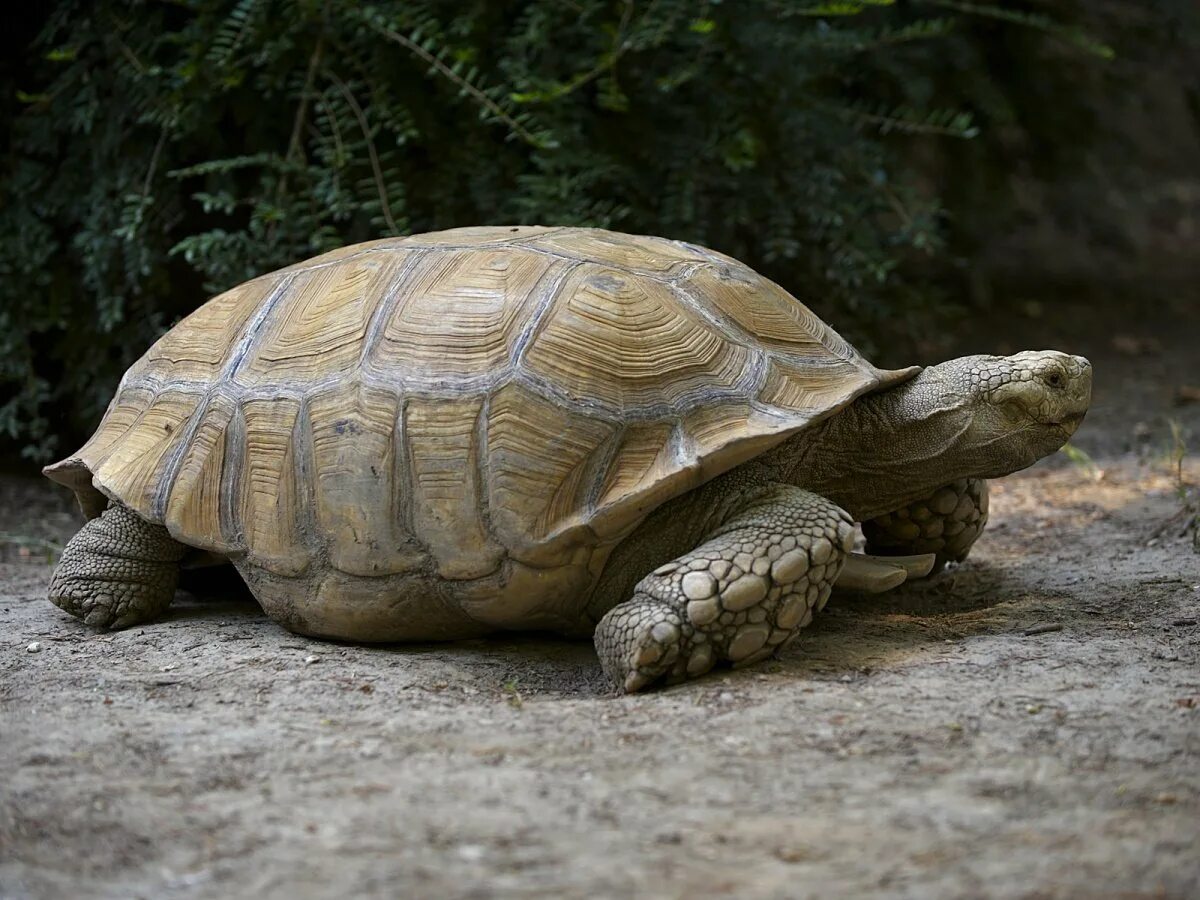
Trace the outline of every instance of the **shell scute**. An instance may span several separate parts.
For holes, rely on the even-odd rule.
[[[860,368],[866,363],[835,331],[824,323],[802,303],[775,284],[744,266],[724,264],[699,270],[688,280],[687,289],[691,295],[716,308],[722,316],[734,323],[760,346],[806,361],[827,359],[831,357],[855,361]]]
[[[806,365],[796,363],[788,359],[771,359],[759,398],[764,403],[780,409],[803,410],[835,406],[842,402],[848,386],[853,384],[858,371],[851,362],[834,357],[812,362]]]
[[[405,291],[383,326],[382,337],[369,362],[374,372],[388,374],[403,373],[409,388],[470,380],[485,383],[506,366],[538,287],[555,266],[555,261],[537,253],[513,249],[453,250],[427,256],[409,277]]]
[[[101,463],[93,467],[94,476],[104,485],[109,496],[118,497],[140,511],[154,509],[165,477],[175,457],[183,451],[188,440],[187,423],[198,406],[199,394],[175,390],[165,390],[154,396],[151,402],[122,435],[110,443]]]
[[[644,408],[670,409],[682,407],[715,389],[732,390],[746,372],[752,354],[749,348],[732,343],[712,329],[697,313],[681,306],[677,295],[669,285],[596,264],[584,263],[570,274],[560,288],[555,305],[521,361],[524,369],[572,397],[587,399],[616,416]]]
[[[597,498],[597,505],[602,506],[639,491],[639,486],[652,485],[666,477],[675,466],[675,457],[671,443],[676,426],[669,422],[632,423],[624,432],[609,464]]]
[[[278,285],[279,278],[264,276],[238,286],[217,296],[183,319],[156,342],[135,367],[140,377],[146,380],[157,379],[164,383],[195,382],[210,382],[221,377],[222,369],[229,356],[236,351],[238,340],[244,329]]]
[[[404,429],[412,474],[410,484],[414,531],[428,548],[435,562],[438,574],[445,578],[462,579],[478,578],[495,571],[500,565],[504,550],[489,533],[484,520],[482,504],[487,491],[480,472],[480,428],[486,396],[478,395],[455,399],[411,397],[405,405]]]
[[[221,553],[232,545],[231,536],[224,532],[222,517],[225,447],[230,424],[236,412],[236,404],[226,396],[216,395],[202,412],[167,498],[163,523],[172,534],[188,535],[193,546]]]
[[[80,449],[76,455],[85,458],[94,466],[103,462],[113,448],[130,430],[154,401],[156,393],[152,388],[145,386],[131,386],[119,388],[100,425],[90,439]]]
[[[583,500],[596,474],[597,452],[616,430],[615,424],[580,415],[513,382],[493,395],[488,413],[487,432],[490,519],[497,536],[517,558],[536,564],[547,564],[548,558],[558,558],[558,545],[551,537],[586,523],[587,507]]]
[[[355,373],[373,312],[394,283],[409,255],[401,251],[387,254],[364,254],[347,259],[343,264],[317,267],[293,274],[253,337],[253,343],[233,374],[237,383],[249,386],[264,383],[301,385]]]
[[[411,532],[411,514],[403,494],[407,487],[407,456],[396,432],[401,398],[391,391],[350,384],[319,393],[308,400],[312,448],[312,491],[317,525],[328,543],[329,562],[337,569],[348,574],[373,576],[397,574],[419,568],[426,554]]]
[[[247,400],[238,411],[241,424],[242,446],[234,448],[239,464],[234,467],[237,478],[237,500],[230,512],[236,513],[237,542],[246,546],[250,560],[282,575],[300,575],[310,563],[311,551],[301,539],[302,518],[307,512],[308,484],[302,484],[296,458],[297,432],[304,428],[299,421],[302,402],[289,398]]]

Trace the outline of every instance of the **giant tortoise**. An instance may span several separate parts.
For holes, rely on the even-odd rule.
[[[603,668],[625,691],[701,675],[720,662],[751,664],[784,648],[825,604],[834,586],[881,591],[966,554],[986,521],[986,480],[1023,468],[1063,445],[1085,415],[1092,385],[1088,360],[1056,351],[958,358],[929,368],[877,369],[793,296],[730,257],[692,244],[594,229],[516,226],[466,228],[353,245],[251,280],[212,299],[170,330],[127,372],[94,436],[78,452],[44,471],[75,491],[88,521],[66,547],[49,588],[52,602],[94,626],[117,629],[157,617],[172,600],[181,564],[218,559],[231,561],[269,616],[296,633],[355,641],[418,641],[467,638],[507,628],[593,636]],[[868,554],[852,554],[855,521],[863,523]]]

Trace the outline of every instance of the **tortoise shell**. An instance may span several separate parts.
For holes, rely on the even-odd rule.
[[[618,542],[654,508],[781,442],[866,392],[903,380],[916,370],[879,371],[786,291],[727,256],[681,242],[581,228],[481,227],[356,244],[250,281],[212,299],[166,333],[127,373],[95,434],[75,455],[45,470],[48,476],[75,489],[86,514],[97,515],[109,498],[122,502],[187,545],[250,563],[280,576],[301,576],[314,560],[348,575],[383,576],[418,571],[443,579],[476,579],[497,571],[508,557],[534,567],[575,565],[580,549]]]

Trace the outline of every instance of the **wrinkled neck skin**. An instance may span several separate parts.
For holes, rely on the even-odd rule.
[[[942,486],[964,477],[996,478],[1028,466],[1057,447],[1048,447],[1046,436],[1029,427],[987,427],[992,414],[959,392],[952,381],[934,367],[902,385],[860,398],[830,419],[797,435],[773,450],[764,461],[779,479],[826,496],[861,521],[885,514],[929,495]]]

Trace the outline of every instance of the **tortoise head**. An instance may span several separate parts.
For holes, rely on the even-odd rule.
[[[1005,357],[980,355],[963,357],[935,366],[923,373],[937,377],[953,400],[950,404],[965,415],[958,446],[977,461],[979,477],[998,477],[1027,466],[1062,447],[1081,424],[1091,400],[1092,368],[1087,358],[1051,351],[1027,351]]]

